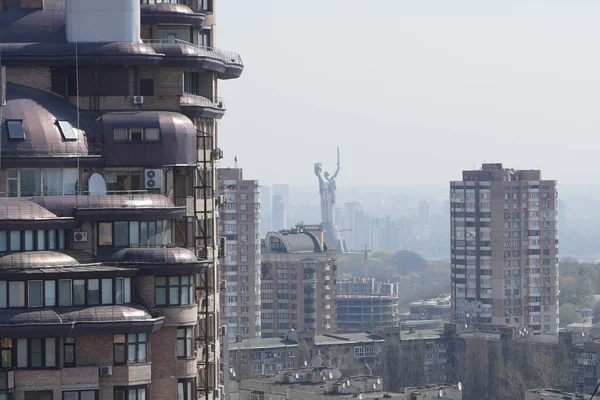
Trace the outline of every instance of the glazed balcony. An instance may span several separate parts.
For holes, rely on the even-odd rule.
[[[6,391],[11,390],[15,388],[15,373],[13,369],[0,369],[0,392],[2,391]]]
[[[177,4],[165,3],[151,4],[146,0],[141,0],[141,24],[177,24],[193,26],[193,27],[200,28],[204,25],[205,19],[205,15],[202,13],[196,13],[191,8],[184,4]]]

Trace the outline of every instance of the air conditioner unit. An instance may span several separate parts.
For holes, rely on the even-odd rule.
[[[86,232],[74,232],[73,238],[74,242],[87,242],[88,238],[88,233]]]
[[[108,377],[113,375],[112,366],[100,366],[99,369],[99,373],[101,377]]]
[[[141,105],[144,104],[144,96],[134,96],[133,99],[133,103],[137,105]]]
[[[223,157],[223,150],[219,148],[213,150],[213,159],[218,160],[222,159]]]
[[[145,189],[163,189],[163,169],[147,169],[144,171],[145,181]]]

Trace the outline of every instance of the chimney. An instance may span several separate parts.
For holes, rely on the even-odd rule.
[[[0,106],[4,106],[6,103],[6,67],[4,66],[0,66]]]
[[[44,0],[20,0],[20,7],[24,9],[43,9],[44,7]]]

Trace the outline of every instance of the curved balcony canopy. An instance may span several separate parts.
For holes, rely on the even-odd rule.
[[[157,4],[141,4],[141,24],[174,24],[189,25],[200,29],[203,25],[205,20],[205,15],[200,13],[196,13],[186,5],[182,4],[159,3]]]
[[[168,276],[187,275],[200,273],[206,269],[210,264],[209,260],[202,261],[198,259],[191,250],[177,247],[164,247],[162,248],[130,248],[122,249],[113,255],[112,262],[118,266],[132,266],[138,269],[138,275],[148,275],[165,274]]]
[[[154,317],[143,307],[132,305],[111,305],[80,308],[13,309],[0,309],[0,329],[5,337],[70,337],[93,334],[116,334],[151,333],[157,331],[163,325],[164,317]]]
[[[180,104],[182,113],[191,118],[208,118],[221,119],[223,116],[226,110],[222,102],[214,102],[209,99],[208,98],[196,95],[185,94],[181,97]]]
[[[186,116],[176,112],[158,111],[136,111],[134,112],[117,112],[105,113],[95,121],[97,127],[96,131],[103,136],[102,141],[105,151],[112,156],[107,158],[105,166],[128,167],[126,166],[139,167],[174,166],[192,166],[197,164],[197,133],[193,122]],[[127,143],[119,143],[114,141],[114,132],[115,128],[158,128],[160,132],[160,140],[155,142]]]
[[[60,217],[36,203],[26,200],[10,198],[0,198],[0,229],[6,230],[43,229],[65,229],[74,228],[78,223],[71,218]]]
[[[237,54],[199,46],[189,43],[169,43],[165,41],[151,41],[147,44],[130,42],[69,43],[66,38],[65,23],[65,0],[45,0],[44,9],[22,9],[18,7],[10,7],[0,14],[0,25],[2,29],[0,36],[0,47],[3,65],[10,66],[47,66],[58,67],[75,65],[76,55],[80,66],[93,65],[149,65],[172,66],[213,71],[222,79],[238,78],[244,69],[241,57]],[[178,18],[192,18],[191,14],[183,12],[183,7],[173,8],[171,14],[179,16]],[[164,11],[161,15],[170,14]]]
[[[185,207],[176,207],[166,196],[157,194],[136,194],[134,195],[109,195],[99,196],[95,195],[77,196],[72,195],[56,197],[51,196],[31,198],[31,200],[58,215],[74,217],[80,221],[151,221],[163,219],[179,219],[185,214]]]

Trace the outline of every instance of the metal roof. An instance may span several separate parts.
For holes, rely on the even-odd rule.
[[[17,220],[40,220],[57,219],[58,217],[53,213],[36,203],[24,199],[8,198],[0,198],[0,221]]]
[[[382,337],[368,332],[358,332],[360,333],[339,334],[335,334],[315,335],[314,340],[314,344],[318,346],[325,345],[355,344],[368,343],[379,342],[383,342],[386,340]]]
[[[69,255],[63,253],[51,251],[32,251],[28,252],[11,253],[0,257],[0,269],[24,269],[41,268],[64,267],[80,265],[78,261]]]
[[[89,195],[77,196],[73,195],[59,196],[36,197],[29,199],[32,201],[55,213],[59,216],[73,216],[78,209],[148,209],[175,208],[173,202],[167,196],[156,194],[133,194],[129,195],[105,195],[101,196],[95,195]]]
[[[229,348],[234,351],[267,349],[288,347],[289,348],[297,347],[299,345],[294,341],[290,340],[281,338],[259,338],[255,339],[244,339],[240,342],[230,343]]]
[[[126,248],[121,250],[114,254],[113,259],[117,264],[148,263],[156,263],[163,264],[167,263],[171,264],[190,263],[197,263],[198,261],[193,252],[188,249],[176,247],[167,247],[165,248]]]

